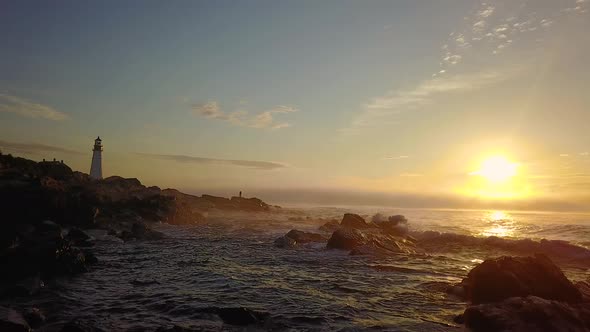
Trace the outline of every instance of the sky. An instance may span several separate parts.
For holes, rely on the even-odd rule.
[[[36,160],[58,158],[78,171],[89,172],[93,141],[99,134],[103,141],[103,174],[139,178],[144,184],[178,188],[195,194],[212,193],[229,196],[241,191],[271,201],[431,207],[504,207],[534,209],[590,210],[590,69],[590,0],[515,0],[478,2],[471,0],[421,1],[94,1],[0,1],[0,148],[4,151]]]

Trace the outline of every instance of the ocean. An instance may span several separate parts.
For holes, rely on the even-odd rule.
[[[153,331],[163,326],[179,325],[205,331],[240,330],[244,328],[225,324],[210,311],[212,307],[243,307],[268,313],[269,317],[264,326],[248,327],[247,330],[301,331],[335,331],[375,330],[392,331],[455,331],[460,327],[453,322],[453,317],[463,312],[466,305],[462,300],[444,292],[445,287],[461,281],[471,268],[488,257],[526,253],[529,239],[564,240],[581,247],[590,247],[590,215],[579,214],[528,212],[362,208],[318,208],[288,209],[284,213],[260,214],[210,215],[206,224],[185,227],[162,224],[153,227],[167,235],[166,240],[126,243],[99,230],[89,232],[96,240],[95,252],[100,262],[87,273],[56,281],[28,304],[43,308],[55,322],[77,319],[104,330],[123,331]],[[412,235],[428,232],[430,240],[425,254],[381,256],[351,256],[345,251],[325,249],[325,244],[311,244],[292,249],[281,249],[272,245],[275,239],[292,229],[316,232],[322,222],[318,218],[341,218],[344,212],[355,212],[368,217],[377,212],[406,215]],[[573,249],[562,242],[551,242],[545,246],[562,259],[560,265],[571,280],[580,280],[588,277],[590,258],[584,249]]]

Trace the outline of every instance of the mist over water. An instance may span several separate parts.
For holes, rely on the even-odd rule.
[[[35,304],[54,314],[62,321],[79,318],[105,330],[154,330],[158,327],[175,324],[207,330],[240,330],[224,323],[211,313],[211,308],[241,306],[270,313],[270,318],[261,329],[284,330],[336,330],[346,328],[411,331],[434,331],[457,330],[451,318],[464,310],[465,302],[444,293],[445,287],[462,279],[470,269],[487,257],[511,254],[501,242],[477,242],[492,237],[561,239],[587,246],[590,230],[588,215],[534,213],[509,213],[498,211],[382,210],[371,208],[313,208],[288,210],[288,214],[210,215],[208,224],[182,227],[163,224],[155,227],[169,236],[166,240],[149,242],[122,242],[101,230],[91,233],[96,239],[96,254],[101,262],[89,273],[57,281],[58,287],[42,294]],[[433,231],[453,234],[440,245],[433,239],[426,254],[379,256],[350,256],[347,251],[325,249],[325,244],[312,244],[293,249],[281,249],[273,246],[273,240],[294,228],[316,232],[322,222],[316,218],[340,218],[345,210],[370,215],[376,212],[403,214],[409,219],[411,234]],[[564,272],[573,280],[584,278],[590,264],[587,256],[579,260],[567,250],[562,254],[577,263],[564,265]]]

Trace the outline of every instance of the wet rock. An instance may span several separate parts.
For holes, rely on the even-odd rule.
[[[322,235],[309,232],[305,232],[294,229],[290,231],[284,236],[279,238],[274,242],[277,247],[292,247],[298,244],[301,244],[317,242],[324,242],[328,239]]]
[[[565,276],[559,268],[545,255],[538,254],[533,257],[510,257],[506,256],[485,261],[471,270],[462,284],[466,291],[468,299],[474,304],[497,302],[511,297],[532,295],[547,299],[574,303],[582,301],[582,293]]]
[[[31,327],[36,328],[40,326],[45,322],[46,318],[44,314],[37,308],[30,308],[25,311],[24,316],[24,317],[27,322]]]
[[[517,297],[507,299],[501,302],[483,304],[472,306],[466,309],[462,316],[466,326],[474,331],[590,331],[590,305],[570,304],[553,300],[549,300],[533,296]]]
[[[26,332],[30,331],[30,327],[26,321],[23,316],[13,309],[4,307],[0,307],[0,331],[7,332]]]
[[[72,245],[82,247],[89,247],[94,245],[91,240],[91,237],[83,231],[78,228],[71,228],[66,236],[66,239],[71,242]]]
[[[82,249],[82,251],[85,257],[85,263],[88,264],[94,264],[98,263],[99,259],[95,256],[94,252],[89,249]]]
[[[244,307],[236,307],[234,308],[218,308],[216,312],[218,316],[222,319],[224,323],[232,325],[244,326],[249,325],[262,323],[268,318],[269,314],[267,313],[255,311]]]
[[[42,287],[44,287],[44,283],[41,279],[39,275],[26,278],[6,287],[2,293],[3,295],[8,296],[31,296],[39,293]]]
[[[16,286],[25,292],[34,293],[38,290],[40,281],[35,277],[39,276],[43,279],[50,278],[59,275],[64,275],[85,272],[87,263],[84,252],[80,249],[72,246],[71,242],[63,237],[61,227],[53,222],[46,221],[37,225],[33,231],[22,238],[21,242],[16,246],[0,253],[0,262],[3,268],[3,272],[0,276],[0,280]]]
[[[343,227],[355,229],[364,229],[369,228],[372,226],[368,224],[367,224],[363,218],[357,214],[347,213],[345,214],[344,214],[343,218],[340,224]]]
[[[279,248],[292,248],[296,246],[297,244],[297,242],[293,239],[289,237],[285,236],[281,236],[274,241],[274,245]]]
[[[402,215],[396,215],[390,216],[386,218],[378,213],[377,215],[373,216],[373,222],[386,233],[396,235],[406,235],[408,232],[408,220]]]
[[[315,242],[324,242],[328,239],[320,234],[313,233],[300,231],[293,229],[286,234],[275,240],[275,246],[282,248],[287,248],[295,246],[298,244],[310,243]]]
[[[119,237],[125,241],[134,240],[159,240],[165,238],[165,236],[163,233],[153,230],[142,223],[137,223],[133,224],[130,231],[122,231]]]
[[[340,228],[334,232],[328,241],[327,248],[334,249],[338,249],[351,250],[357,247],[366,243],[366,240],[362,232],[356,229],[348,228]]]
[[[297,243],[321,242],[323,242],[327,240],[327,238],[320,234],[295,230],[294,229],[290,231],[284,236],[294,239]]]
[[[381,234],[370,234],[365,235],[368,240],[366,244],[357,247],[352,250],[350,254],[353,255],[380,255],[403,254],[407,254],[416,253],[416,249],[413,243],[406,240],[400,237],[388,236],[384,236]]]
[[[327,222],[318,228],[320,229],[318,230],[325,232],[333,232],[339,228],[340,228],[340,223],[336,220],[332,220]]]

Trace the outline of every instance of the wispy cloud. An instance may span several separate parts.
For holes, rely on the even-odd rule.
[[[289,167],[286,164],[275,162],[248,160],[241,160],[219,159],[200,157],[195,156],[177,155],[158,154],[136,153],[139,155],[147,157],[183,163],[208,164],[216,164],[234,166],[265,170],[271,170]]]
[[[374,98],[363,105],[363,110],[359,116],[353,120],[352,126],[341,131],[346,132],[353,133],[359,129],[365,127],[370,127],[378,123],[382,123],[383,119],[402,112],[418,108],[432,103],[434,97],[441,94],[464,92],[481,89],[485,87],[505,80],[513,76],[519,70],[515,69],[502,71],[483,71],[475,73],[463,74],[451,76],[442,76],[426,80],[413,89],[393,91],[379,97]]]
[[[68,154],[72,154],[79,155],[83,153],[73,150],[60,147],[36,143],[20,143],[14,142],[0,141],[0,148],[6,151],[18,153],[37,154],[50,152],[54,152]]]
[[[387,160],[396,160],[407,159],[411,157],[406,155],[401,155],[399,156],[389,156],[382,159]]]
[[[49,106],[29,101],[15,96],[4,94],[0,94],[0,112],[13,113],[25,117],[38,119],[38,118],[56,121],[66,120],[70,117],[65,113],[59,111]]]
[[[274,117],[277,114],[284,114],[298,111],[297,109],[289,106],[280,105],[266,111],[264,111],[254,115],[250,115],[249,112],[243,110],[239,110],[227,113],[222,110],[216,101],[212,101],[202,104],[196,104],[192,106],[192,110],[193,114],[207,118],[221,120],[229,123],[233,125],[254,128],[269,128],[274,130],[284,128],[291,126],[290,123],[284,122],[277,122]]]
[[[403,177],[419,177],[423,176],[423,174],[417,173],[402,173],[398,176]]]
[[[395,124],[399,122],[395,116],[402,112],[421,108],[434,102],[435,96],[439,95],[479,90],[511,78],[521,70],[533,66],[525,61],[510,68],[505,67],[505,61],[497,60],[505,53],[519,45],[530,45],[530,41],[542,41],[546,32],[559,22],[564,21],[569,14],[563,14],[564,3],[557,1],[541,5],[537,2],[521,0],[494,0],[481,3],[472,11],[464,17],[464,21],[456,31],[451,32],[441,48],[442,53],[437,69],[430,75],[430,79],[424,79],[413,88],[405,88],[391,91],[383,95],[372,99],[363,105],[360,114],[355,117],[349,127],[339,130],[345,134],[357,134],[361,128],[371,127],[379,123]],[[578,13],[584,12],[589,0],[570,0],[571,11]],[[477,71],[471,68],[484,68]],[[481,65],[486,62],[490,63],[486,66]]]

